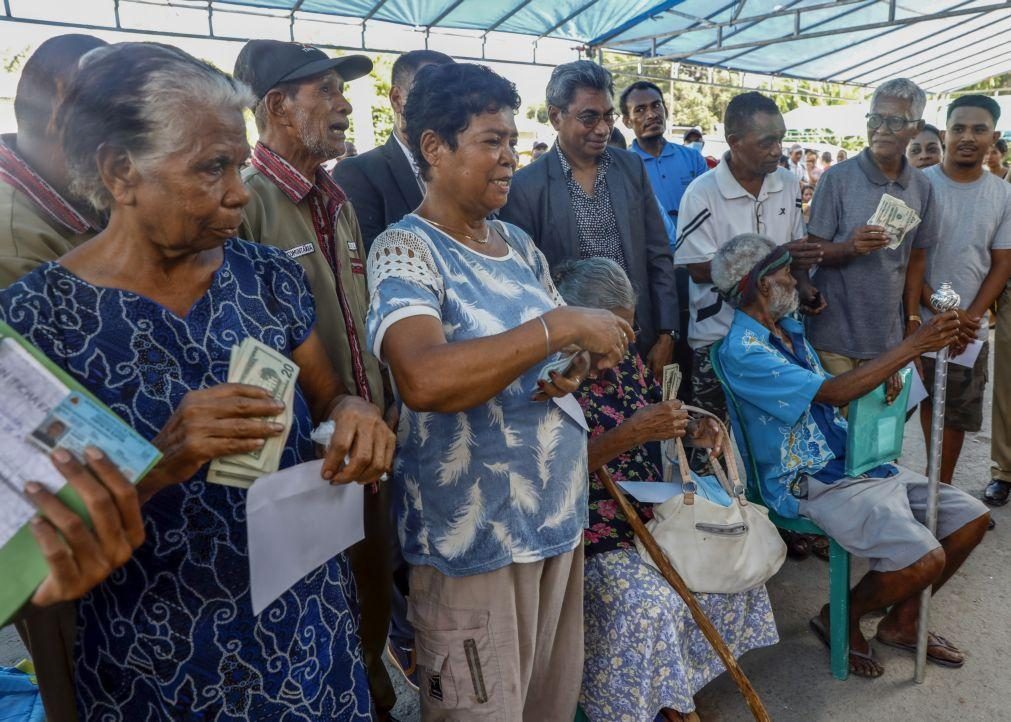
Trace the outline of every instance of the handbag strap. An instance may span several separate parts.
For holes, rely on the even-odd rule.
[[[695,492],[697,491],[697,486],[692,476],[691,470],[687,460],[687,456],[682,441],[681,437],[676,437],[674,441],[684,493],[684,501],[686,505],[693,505]]]
[[[723,488],[732,497],[736,498],[741,505],[746,505],[745,488],[741,482],[736,462],[730,458],[733,453],[732,441],[728,430],[724,422],[717,416],[703,409],[685,404],[684,409],[692,414],[712,419],[717,423],[723,447],[723,462],[710,456],[715,476]],[[693,497],[696,486],[687,463],[687,459],[681,437],[675,439],[681,473],[685,487],[686,503],[693,503]],[[690,485],[692,496],[691,502],[687,498]]]

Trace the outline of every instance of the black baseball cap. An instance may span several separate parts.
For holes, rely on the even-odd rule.
[[[250,85],[257,98],[261,99],[273,88],[279,84],[318,76],[332,69],[336,69],[346,83],[366,75],[372,70],[373,62],[366,55],[351,55],[334,58],[327,55],[321,50],[310,45],[275,40],[257,39],[245,43],[237,58],[234,69],[234,77]]]

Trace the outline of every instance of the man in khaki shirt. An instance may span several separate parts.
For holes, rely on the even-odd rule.
[[[332,58],[310,46],[270,40],[252,40],[244,46],[236,62],[234,76],[250,85],[258,100],[254,112],[260,136],[244,178],[252,197],[245,209],[241,237],[280,248],[305,269],[316,304],[318,330],[332,362],[346,388],[386,410],[382,372],[377,359],[368,350],[365,339],[365,319],[369,301],[361,234],[355,214],[343,191],[322,168],[323,162],[343,154],[351,106],[342,95],[345,83],[365,75],[373,68],[369,58],[359,55]],[[392,585],[391,534],[388,493],[382,483],[376,492],[365,494],[365,539],[349,550],[360,599],[362,648],[378,720],[385,720],[397,700],[383,661],[390,619]],[[395,411],[388,418],[395,427]]]
[[[92,236],[98,230],[85,205],[73,203],[67,199],[67,175],[60,141],[55,130],[55,115],[66,89],[76,72],[80,58],[91,50],[106,45],[105,41],[86,35],[63,35],[46,40],[26,62],[16,91],[15,110],[18,133],[0,136],[0,287],[7,287],[40,265],[56,259]]]
[[[91,50],[107,44],[92,36],[72,34],[54,37],[44,42],[26,62],[19,80],[14,105],[18,132],[0,137],[0,287],[7,287],[42,264],[56,259],[95,234],[97,229],[87,210],[66,198],[67,176],[63,153],[54,120],[65,91],[76,74],[79,60]],[[76,619],[74,603],[64,602],[50,607],[32,610],[16,621],[17,630],[33,658],[47,718],[56,722],[75,722],[77,718],[74,692],[73,659]]]

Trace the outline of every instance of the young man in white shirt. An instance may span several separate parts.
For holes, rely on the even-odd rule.
[[[710,262],[719,248],[738,234],[751,232],[765,235],[778,244],[789,243],[801,285],[808,285],[806,269],[820,261],[820,250],[806,245],[799,178],[789,170],[778,167],[786,125],[774,101],[756,92],[748,92],[734,97],[727,106],[724,122],[730,150],[712,172],[700,176],[689,185],[682,198],[678,215],[678,236],[675,251],[675,265],[687,266],[691,279],[689,290],[690,314],[688,340],[693,350],[692,391],[695,404],[726,418],[726,402],[709,360],[709,346],[727,335],[734,313],[714,288],[710,274]],[[808,287],[801,295],[808,300],[817,298],[816,292]],[[817,311],[820,301],[814,301],[813,309]]]

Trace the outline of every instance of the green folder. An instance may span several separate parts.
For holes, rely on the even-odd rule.
[[[34,537],[26,524],[0,548],[0,625],[7,624],[11,618],[28,600],[48,573],[48,567]],[[151,462],[135,474],[134,483],[142,479],[161,458],[161,454],[81,385],[7,325],[0,321],[0,341],[8,337],[17,343],[68,388],[68,393],[86,397],[100,413],[102,425],[111,425],[118,433],[130,436],[132,443],[148,447],[145,459],[150,458]],[[69,507],[90,522],[83,503],[71,486],[67,483],[56,495]]]
[[[893,462],[901,455],[911,376],[911,371],[907,368],[898,371],[904,388],[890,406],[885,399],[885,384],[880,385],[866,395],[850,403],[848,414],[848,428],[845,471],[848,477],[857,477],[869,470],[886,463]]]

